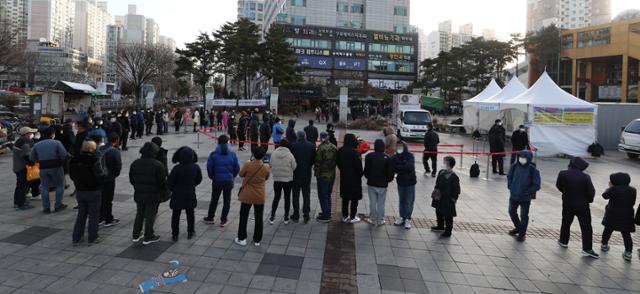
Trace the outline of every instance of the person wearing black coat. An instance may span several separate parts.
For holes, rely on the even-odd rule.
[[[236,141],[237,143],[238,137],[236,127],[236,118],[234,112],[231,112],[229,116],[228,123],[228,129],[227,131],[229,135],[229,141],[230,145],[235,145]]]
[[[374,152],[367,154],[365,158],[364,176],[367,178],[368,193],[370,210],[369,219],[369,223],[374,225],[381,226],[385,224],[384,218],[385,214],[385,207],[387,190],[389,182],[393,181],[395,175],[391,158],[385,153],[385,144],[383,140],[379,139],[374,142]]]
[[[246,139],[247,131],[247,127],[249,120],[245,112],[241,112],[238,124],[237,131],[239,143],[239,148],[240,152],[245,150],[244,146]]]
[[[121,126],[122,130],[120,138],[120,142],[122,151],[126,151],[128,150],[127,145],[129,137],[128,137],[131,130],[128,111],[123,111],[120,116],[118,116],[117,120],[118,122]]]
[[[152,143],[156,144],[159,148],[156,159],[162,163],[165,168],[165,171],[168,175],[168,150],[161,147],[163,143],[162,138],[158,137],[154,137],[151,141]]]
[[[156,130],[156,135],[162,135],[163,133],[164,126],[163,115],[162,111],[158,110],[155,114]]]
[[[148,108],[145,114],[144,122],[145,120],[145,127],[146,134],[147,136],[152,134],[152,128],[154,123],[155,115],[155,114],[152,109]]]
[[[138,119],[137,112],[134,110],[129,118],[129,125],[131,130],[131,134],[130,138],[131,140],[135,140],[137,138],[138,126]]]
[[[491,128],[489,132],[489,136],[490,152],[495,153],[505,152],[506,131],[502,125],[502,122],[499,118]],[[498,173],[501,175],[505,175],[504,170],[504,154],[499,154],[497,155],[492,155],[492,170],[494,174]]]
[[[112,204],[115,192],[116,179],[120,175],[122,167],[121,153],[119,149],[118,150],[120,136],[115,133],[109,133],[108,138],[109,143],[99,148],[99,153],[102,154],[102,160],[107,173],[102,189],[99,221],[106,227],[110,227],[119,223],[120,221],[114,218],[112,211]]]
[[[521,151],[529,148],[529,139],[524,125],[520,125],[518,129],[512,133],[511,139],[512,147],[512,151]],[[516,162],[517,158],[517,153],[512,153],[510,163],[512,166]]]
[[[429,124],[427,127],[427,131],[424,138],[424,147],[426,152],[423,155],[423,164],[425,171],[425,176],[431,173],[432,177],[435,177],[437,172],[437,162],[438,154],[437,156],[439,142],[440,143],[438,134],[433,130],[433,125]],[[429,160],[431,160],[431,169],[429,166]]]
[[[258,147],[259,135],[260,134],[259,129],[260,127],[258,119],[258,115],[254,113],[251,118],[249,132],[249,139],[251,143],[251,150],[252,156],[255,152],[255,149]]]
[[[192,239],[195,235],[195,230],[194,226],[195,220],[194,211],[197,205],[195,188],[202,182],[202,174],[201,169],[197,163],[197,155],[190,147],[182,147],[177,150],[172,159],[173,164],[179,163],[172,170],[167,181],[168,188],[171,192],[170,208],[172,209],[172,219],[171,223],[172,233],[172,239],[174,242],[178,240],[180,218],[182,210],[185,210],[187,217],[187,229],[188,235],[187,239]]]
[[[296,121],[292,119],[291,118],[288,122],[288,125],[285,131],[285,136],[288,142],[294,142],[298,141],[296,137],[296,133],[295,129]]]
[[[83,142],[87,139],[88,134],[91,127],[87,122],[83,121],[79,121],[76,123],[77,131],[77,132],[75,136],[75,140],[74,140],[70,150],[69,151],[72,156],[76,156],[80,154]]]
[[[84,233],[85,226],[88,218],[88,243],[93,244],[100,243],[98,236],[98,218],[100,203],[102,186],[106,176],[106,173],[100,159],[96,154],[96,143],[92,141],[87,141],[82,144],[81,153],[70,160],[70,175],[76,187],[78,207],[78,212],[74,227],[72,240],[74,247],[79,244]]]
[[[183,113],[178,109],[174,115],[174,120],[175,132],[178,133],[182,124]]]
[[[567,170],[561,171],[557,177],[556,186],[558,190],[562,193],[562,222],[558,244],[562,247],[567,248],[570,237],[570,228],[574,218],[577,216],[580,225],[582,236],[582,255],[594,258],[600,257],[592,249],[592,230],[590,209],[589,204],[594,201],[595,193],[595,189],[592,183],[590,176],[583,171],[588,168],[589,164],[580,157],[574,157],[570,162]]]
[[[315,145],[318,139],[319,135],[318,130],[314,125],[314,120],[309,120],[309,125],[303,129],[306,135],[307,140]]]
[[[459,178],[455,172],[453,172],[456,162],[454,158],[450,156],[444,157],[445,168],[439,172],[436,181],[435,189],[439,190],[440,199],[432,198],[431,206],[436,209],[437,225],[431,228],[432,231],[444,231],[441,235],[441,237],[446,238],[452,236],[453,218],[457,216],[456,205],[458,199],[461,192]]]
[[[296,135],[297,141],[292,144],[291,150],[296,160],[296,168],[294,172],[292,192],[293,213],[290,219],[294,222],[298,223],[300,215],[300,194],[302,191],[303,203],[303,214],[305,225],[310,220],[310,188],[312,176],[312,169],[315,162],[316,150],[315,145],[306,140],[304,131],[299,131]]]
[[[608,243],[613,231],[620,231],[622,235],[625,247],[624,259],[630,261],[632,257],[633,243],[630,233],[635,232],[634,215],[634,208],[637,194],[636,189],[629,185],[631,180],[629,174],[625,173],[615,173],[610,175],[610,179],[609,188],[602,194],[603,198],[609,201],[605,209],[605,213],[602,222],[604,229],[602,236],[602,241],[601,250],[605,252],[609,251],[609,247]]]
[[[109,134],[114,133],[118,135],[118,137],[120,137],[122,133],[122,127],[120,123],[118,122],[116,117],[114,116],[113,116],[109,118],[109,122],[108,125],[105,126],[105,131],[108,137]]]
[[[333,124],[330,123],[328,124],[327,125],[326,131],[329,135],[329,142],[330,142],[335,146],[337,147],[338,146],[336,137],[335,136],[335,130]]]
[[[133,242],[143,241],[143,245],[147,245],[159,241],[160,237],[154,234],[153,226],[155,221],[158,206],[161,200],[161,196],[168,192],[166,185],[166,168],[161,162],[156,159],[160,148],[155,144],[151,142],[146,142],[140,150],[141,158],[136,160],[131,164],[129,174],[130,183],[134,186],[134,199],[137,208],[133,231]],[[141,234],[144,222],[144,238]]]
[[[361,219],[357,216],[358,202],[363,198],[362,185],[363,170],[361,156],[356,149],[358,145],[357,139],[354,134],[346,134],[344,137],[344,145],[337,151],[337,166],[340,171],[340,196],[342,199],[342,210],[343,222],[348,223],[358,223]]]
[[[269,148],[269,142],[272,134],[271,133],[271,128],[272,130],[269,120],[269,116],[265,114],[263,117],[263,122],[260,127],[260,139],[261,147],[265,149],[265,152],[267,152]]]

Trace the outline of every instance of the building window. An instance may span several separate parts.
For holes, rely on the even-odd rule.
[[[361,29],[363,28],[362,23],[363,22],[357,21],[351,21],[351,27],[355,29]]]
[[[263,11],[264,9],[264,4],[260,3],[258,3],[258,11]]]
[[[348,28],[350,26],[349,21],[342,20],[338,20],[337,23],[337,27],[344,28]]]
[[[293,47],[307,48],[320,49],[331,49],[331,45],[330,41],[326,40],[308,39],[289,38],[288,40],[287,38],[288,43]]]
[[[577,35],[577,47],[581,48],[604,45],[609,45],[611,42],[611,31],[609,27],[604,29],[594,30],[593,31],[579,32]]]
[[[368,61],[368,69],[371,71],[400,72],[398,73],[415,73],[415,65],[413,62],[397,61],[373,60]]]
[[[341,2],[337,2],[337,12],[344,13],[348,13],[349,11],[349,7],[348,3]]]
[[[303,16],[292,16],[291,19],[291,24],[300,26],[304,26],[306,23],[306,18]]]
[[[361,42],[345,41],[336,41],[336,50],[355,51],[365,51],[365,44]]]
[[[408,14],[408,12],[407,7],[403,6],[395,6],[394,9],[394,15],[399,16],[407,16]]]
[[[290,0],[290,5],[293,6],[306,7],[307,1],[308,0]]]
[[[356,13],[363,14],[364,12],[364,5],[362,4],[353,4],[351,7],[351,13]]]
[[[385,44],[372,43],[370,44],[369,45],[369,51],[374,52],[390,53],[407,54],[414,54],[414,47],[409,45],[405,45]]]
[[[394,28],[394,32],[397,33],[407,33],[407,27],[403,25],[395,25]]]
[[[568,34],[570,35],[563,35],[561,38],[561,43],[562,49],[569,49],[573,48],[573,34]]]

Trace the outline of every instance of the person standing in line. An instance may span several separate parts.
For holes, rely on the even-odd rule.
[[[193,111],[192,115],[193,131],[194,133],[197,132],[199,124],[200,124],[200,114],[198,109],[197,108]]]
[[[254,207],[254,215],[255,223],[253,241],[255,246],[259,247],[262,239],[263,223],[263,212],[266,199],[265,185],[270,175],[270,170],[269,165],[263,163],[262,159],[266,153],[262,147],[256,147],[254,154],[254,160],[245,163],[239,173],[239,176],[243,178],[243,182],[241,190],[239,194],[239,199],[241,203],[240,214],[240,220],[238,230],[238,237],[233,241],[241,246],[247,246],[247,226],[250,209]]]
[[[384,151],[389,157],[393,156],[396,152],[396,150],[395,150],[398,140],[398,138],[394,133],[393,129],[390,127],[385,127],[383,130],[384,140],[384,142],[383,140],[385,150]]]
[[[358,143],[355,134],[346,134],[344,137],[344,145],[337,151],[337,166],[340,171],[340,196],[342,199],[342,221],[345,223],[358,223],[361,219],[357,216],[358,202],[363,198],[362,187],[362,183],[363,171],[361,155],[356,150]]]
[[[529,150],[529,139],[524,125],[520,125],[518,129],[512,133],[511,139],[512,147],[512,151],[516,151]],[[510,163],[512,166],[516,161],[517,153],[512,153]]]
[[[215,224],[214,220],[220,196],[223,193],[223,206],[220,225],[222,228],[226,226],[228,219],[227,219],[231,204],[231,194],[234,184],[234,180],[237,176],[240,170],[239,161],[236,155],[228,143],[228,135],[221,135],[218,139],[218,145],[215,150],[210,155],[207,162],[207,172],[209,177],[212,181],[212,190],[211,199],[208,211],[208,215],[202,220],[207,224]]]
[[[140,110],[137,114],[136,120],[137,119],[136,123],[137,129],[137,137],[141,139],[144,134],[145,122],[145,115],[144,110]]]
[[[202,106],[199,111],[200,121],[200,129],[205,128],[207,125],[207,115],[205,110]]]
[[[126,151],[128,150],[127,145],[129,137],[129,134],[131,130],[128,111],[124,110],[121,114],[117,119],[120,124],[122,128],[122,132],[120,138],[121,147],[122,151]]]
[[[228,135],[229,133],[229,139],[230,137],[229,144],[231,145],[235,145],[238,139],[237,133],[236,126],[235,114],[232,112],[228,119],[227,130]]]
[[[405,229],[412,229],[412,214],[415,198],[415,186],[417,182],[415,170],[415,160],[414,156],[410,151],[406,143],[400,140],[396,149],[397,151],[392,159],[395,173],[397,174],[396,179],[398,189],[399,205],[400,218],[398,218],[394,224],[396,226],[404,226]]]
[[[248,119],[246,114],[243,110],[240,115],[238,126],[237,130],[239,143],[238,146],[239,146],[238,150],[241,151],[247,150],[244,147],[246,139],[247,131]]]
[[[602,194],[603,198],[609,201],[605,208],[605,213],[602,222],[604,229],[602,236],[601,249],[604,252],[608,252],[610,248],[608,242],[614,230],[621,232],[624,241],[625,251],[623,254],[623,258],[628,261],[632,260],[633,241],[631,235],[631,233],[636,231],[634,220],[634,207],[637,194],[636,189],[630,186],[631,179],[628,173],[615,173],[610,175],[609,188]]]
[[[210,128],[211,128],[210,132],[211,130],[212,132],[215,125],[215,110],[213,108],[209,111],[208,116],[209,129]]]
[[[296,121],[292,119],[291,118],[288,122],[288,125],[285,132],[285,136],[288,142],[297,142],[296,133],[295,129]]]
[[[217,110],[216,117],[217,127],[218,131],[221,131],[223,128],[223,110],[219,110],[218,112]]]
[[[194,211],[197,205],[196,193],[195,189],[202,181],[202,173],[200,168],[197,164],[197,155],[190,147],[182,147],[177,150],[172,159],[172,162],[177,165],[173,168],[168,178],[167,183],[168,189],[172,191],[170,205],[172,212],[171,226],[172,230],[172,239],[174,242],[178,241],[179,231],[179,223],[182,210],[185,210],[187,218],[187,239],[192,239],[195,235],[195,216]]]
[[[17,210],[26,210],[34,208],[26,199],[26,195],[29,189],[29,183],[27,179],[27,166],[31,164],[29,157],[33,143],[34,134],[37,133],[37,129],[32,129],[28,127],[22,127],[19,131],[20,135],[19,139],[14,143],[12,151],[13,159],[13,170],[16,175],[16,185],[14,193],[14,207]]]
[[[145,132],[147,136],[151,135],[152,133],[152,129],[154,122],[155,118],[155,114],[151,108],[148,108],[145,114],[145,125],[146,127]]]
[[[265,150],[265,152],[268,152],[269,148],[269,143],[271,136],[271,130],[272,128],[269,121],[269,116],[266,112],[263,116],[263,122],[260,127],[260,141],[261,145]]]
[[[385,152],[385,142],[379,138],[374,144],[374,152],[366,155],[365,160],[364,175],[367,179],[370,211],[369,219],[369,223],[379,226],[383,226],[385,222],[384,218],[385,214],[385,204],[388,185],[394,178],[394,171],[391,159]],[[397,146],[393,146],[393,151]]]
[[[321,209],[321,212],[316,219],[318,222],[327,223],[331,221],[331,196],[335,179],[336,171],[337,149],[329,140],[329,136],[325,131],[320,134],[321,143],[317,149],[314,167],[314,171],[317,181],[318,196]]]
[[[558,244],[564,248],[568,247],[570,236],[570,228],[574,218],[577,217],[580,224],[582,239],[582,255],[595,258],[599,258],[599,256],[592,248],[592,242],[593,232],[591,222],[590,203],[593,203],[595,195],[595,189],[589,175],[583,172],[588,168],[589,164],[580,157],[573,157],[570,162],[568,169],[560,172],[557,178],[556,185],[557,189],[562,193],[562,222]]]
[[[503,124],[501,120],[497,119],[494,124],[489,131],[489,135],[490,153],[498,153],[505,152],[506,131],[502,125]],[[492,168],[493,174],[505,175],[504,170],[504,154],[497,154],[492,156]]]
[[[182,124],[183,113],[182,113],[180,109],[177,109],[176,113],[174,115],[174,120],[175,132],[178,133]]]
[[[314,122],[313,120],[309,120],[309,125],[303,129],[306,135],[307,140],[315,145],[318,139],[318,129],[314,126]]]
[[[274,143],[276,146],[280,144],[281,144],[282,141],[284,136],[285,131],[282,127],[281,125],[281,121],[279,117],[275,117],[275,122],[272,128],[272,134]],[[292,144],[294,142],[288,141]]]
[[[249,134],[251,145],[251,152],[253,156],[255,154],[254,153],[257,147],[261,147],[259,145],[259,130],[260,126],[258,120],[258,116],[255,112],[251,117],[250,125]]]
[[[277,146],[271,157],[270,165],[274,183],[273,185],[274,197],[272,204],[271,215],[269,221],[272,226],[274,224],[276,213],[281,197],[283,190],[284,192],[284,221],[285,225],[289,223],[289,217],[291,197],[291,191],[293,183],[294,172],[297,166],[296,160],[290,150],[289,144],[285,141],[278,146]]]
[[[70,153],[72,156],[76,156],[80,154],[81,152],[81,148],[83,143],[87,138],[92,127],[87,122],[83,121],[77,121],[76,124],[77,132],[75,136],[75,139],[70,149]]]
[[[130,139],[132,140],[136,140],[137,136],[138,126],[138,120],[137,111],[134,110],[133,112],[132,110],[132,114],[129,119],[131,131],[131,134]]]
[[[162,120],[163,124],[162,125],[164,134],[168,134],[169,125],[169,121],[170,121],[168,112],[164,109],[162,111]]]
[[[168,150],[162,147],[163,143],[163,142],[162,138],[158,137],[154,137],[151,141],[153,143],[159,148],[156,159],[160,162],[161,162],[165,169],[166,174],[168,174]]]
[[[60,212],[68,207],[62,203],[64,191],[64,176],[63,165],[66,161],[68,154],[61,142],[55,140],[54,128],[48,127],[44,131],[42,140],[34,145],[29,156],[31,162],[40,163],[40,177],[41,185],[40,189],[42,197],[43,207],[43,212],[47,214],[51,213],[49,196],[50,188],[55,188],[55,207],[54,212]]]
[[[164,133],[164,125],[163,114],[161,110],[157,110],[155,114],[156,130],[156,135],[163,135]]]
[[[151,142],[146,142],[140,150],[141,157],[133,162],[130,167],[129,176],[130,182],[133,186],[134,190],[134,200],[136,204],[136,213],[133,231],[133,242],[138,242],[142,241],[143,246],[159,241],[160,237],[154,234],[153,228],[161,196],[168,192],[166,187],[166,182],[167,178],[166,169],[161,162],[156,159],[160,148],[155,144]],[[144,223],[144,235],[141,234]]]
[[[454,158],[450,156],[445,156],[444,161],[445,169],[441,170],[438,175],[434,189],[438,191],[435,198],[433,196],[431,206],[436,209],[437,225],[431,228],[432,231],[437,232],[443,232],[440,236],[444,238],[448,238],[452,236],[453,222],[453,218],[457,216],[456,205],[458,199],[461,192],[459,181],[459,178],[453,170],[455,166],[456,162]]]
[[[307,141],[303,131],[298,131],[295,137],[298,141],[292,144],[292,152],[296,160],[296,167],[293,180],[294,182],[292,191],[293,205],[293,213],[291,220],[296,223],[299,221],[300,215],[300,193],[302,193],[303,202],[302,209],[304,221],[305,224],[309,222],[310,218],[310,189],[312,174],[312,169],[315,162],[316,152],[315,145]],[[287,142],[289,139],[287,136]]]
[[[222,122],[224,130],[227,130],[228,128],[229,116],[229,112],[225,109],[222,114]]]
[[[337,140],[335,136],[335,132],[334,125],[330,123],[328,125],[327,123],[326,131],[329,135],[329,142],[331,142],[337,149],[338,143],[337,145]]]
[[[121,220],[115,219],[112,213],[112,206],[115,190],[116,179],[120,174],[122,166],[121,153],[119,149],[119,142],[120,136],[115,133],[110,133],[108,136],[108,144],[101,147],[100,148],[99,154],[102,154],[103,162],[106,173],[102,187],[101,200],[99,219],[99,223],[104,225],[104,227],[110,227],[118,224]]]
[[[74,227],[72,241],[73,246],[78,246],[84,233],[85,226],[88,218],[88,245],[100,243],[101,239],[98,236],[98,222],[101,199],[101,192],[102,186],[107,175],[101,160],[96,153],[96,142],[88,141],[83,142],[82,151],[80,155],[72,158],[70,161],[70,176],[74,183],[77,192],[78,212]]]
[[[509,207],[509,214],[515,228],[508,233],[512,236],[517,236],[517,241],[521,242],[525,242],[529,219],[529,212],[531,201],[535,195],[540,189],[541,181],[540,173],[532,161],[533,154],[527,150],[523,150],[518,155],[518,164],[511,166],[508,175],[508,188],[510,192]],[[520,216],[518,216],[518,208],[520,208]]]
[[[423,155],[423,164],[425,171],[424,175],[427,176],[430,172],[432,177],[436,177],[437,170],[438,146],[440,142],[439,139],[439,135],[435,132],[431,123],[427,125],[427,132],[425,133],[424,142],[425,153]],[[431,169],[429,166],[429,160],[431,160]]]

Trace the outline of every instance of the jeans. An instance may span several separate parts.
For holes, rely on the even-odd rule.
[[[137,209],[134,224],[133,232],[133,236],[136,240],[140,236],[143,226],[143,222],[145,227],[144,236],[145,240],[150,239],[154,234],[153,228],[157,211],[158,205],[157,203],[140,203],[136,202],[136,207]]]
[[[78,205],[78,212],[73,232],[73,242],[75,243],[79,242],[84,233],[85,226],[88,217],[88,242],[91,243],[97,239],[98,235],[98,215],[101,199],[101,191],[77,191],[76,197]]]
[[[16,172],[16,186],[14,192],[14,205],[18,207],[23,206],[26,202],[26,194],[29,189],[29,184],[27,180],[27,172],[25,168],[20,172]]]
[[[632,252],[633,248],[633,243],[632,239],[631,234],[630,232],[621,232],[623,239],[626,253],[627,252]],[[605,228],[602,235],[602,244],[608,244],[608,242],[614,230],[610,227],[605,227]]]
[[[221,223],[226,223],[228,215],[230,208],[231,194],[234,184],[233,182],[213,182],[212,186],[212,190],[211,201],[209,207],[208,214],[208,218],[213,219],[215,216],[216,211],[219,200],[221,194],[223,194],[223,206],[221,218]]]
[[[369,219],[373,222],[377,224],[382,224],[384,220],[385,212],[385,204],[386,198],[387,188],[383,188],[368,186],[368,190],[370,211]]]
[[[317,185],[319,202],[321,209],[320,217],[324,219],[331,219],[331,195],[334,183],[334,180],[328,181],[318,177],[317,180]]]
[[[291,203],[290,205],[291,199],[291,190],[293,182],[274,182],[274,198],[272,202],[271,219],[275,219],[276,212],[280,201],[282,192],[284,191],[284,210],[285,212],[284,217],[285,221],[289,219],[289,214]]]
[[[104,221],[105,223],[109,223],[113,222],[114,218],[112,214],[112,204],[114,196],[115,182],[104,182],[103,184],[101,201],[100,214],[99,221]]]
[[[560,233],[560,242],[564,244],[568,244],[570,237],[570,227],[576,215],[580,224],[582,239],[582,247],[584,251],[588,251],[592,250],[592,237],[593,233],[591,223],[591,217],[590,210],[588,206],[582,207],[575,207],[563,206],[562,213],[562,223]]]
[[[172,232],[172,236],[178,236],[179,234],[179,225],[181,213],[182,209],[173,209],[172,212],[171,224]],[[190,234],[195,232],[194,225],[195,222],[194,209],[192,208],[188,209],[184,209],[186,213],[187,219],[187,232]]]
[[[263,216],[264,204],[251,204],[241,203],[240,214],[240,221],[238,231],[238,240],[247,240],[247,226],[249,213],[252,205],[254,209],[254,213],[255,223],[253,241],[257,243],[261,241],[262,237],[263,225]]]
[[[358,208],[358,200],[352,200],[343,198],[342,201],[342,213],[343,219],[348,218],[352,219],[356,217],[357,212]]]
[[[292,197],[293,199],[293,215],[291,218],[298,221],[300,215],[299,213],[300,201],[299,196],[300,198],[300,192],[302,192],[303,204],[303,215],[305,219],[309,219],[310,207],[310,183],[306,183],[301,185],[294,182],[292,191],[293,191]]]
[[[423,155],[423,163],[426,174],[427,173],[431,172],[435,174],[437,171],[437,154],[425,153]],[[431,169],[429,166],[428,161],[431,160]]]
[[[527,230],[529,219],[529,215],[528,217],[531,201],[519,201],[509,200],[509,214],[516,230],[518,230],[519,236],[525,236]],[[518,215],[517,210],[520,206],[520,218]]]
[[[404,186],[398,185],[399,204],[399,208],[400,216],[403,220],[412,220],[412,213],[414,205],[415,195],[415,185],[408,186]]]
[[[505,155],[492,155],[492,159],[491,161],[492,165],[492,169],[493,173],[499,172],[500,174],[504,174],[504,159]]]
[[[446,233],[450,233],[452,232],[453,224],[453,217],[451,216],[445,216],[441,213],[439,209],[436,209],[437,227],[440,228],[444,228],[445,232]]]
[[[41,187],[41,191],[43,206],[44,209],[50,209],[49,189],[55,187],[56,189],[55,208],[58,208],[62,206],[62,200],[64,192],[64,176],[63,167],[47,169],[40,169]]]
[[[166,133],[164,134],[168,133],[169,123],[167,122],[163,122],[163,133]]]

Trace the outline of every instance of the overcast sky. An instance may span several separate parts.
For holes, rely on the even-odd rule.
[[[526,0],[411,0],[412,4],[411,23],[427,31],[435,30],[439,22],[452,19],[455,32],[460,24],[473,23],[475,33],[480,35],[483,28],[495,29],[498,37],[506,38],[513,32],[524,32],[526,23]],[[237,15],[237,0],[108,0],[110,13],[115,16],[126,14],[128,4],[138,4],[138,13],[154,19],[159,23],[161,34],[174,38],[179,46],[185,42],[191,42],[200,31],[211,31],[228,21],[234,21]],[[612,0],[613,6],[613,16],[626,9],[633,8],[640,9],[640,0]]]

